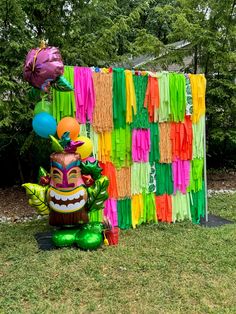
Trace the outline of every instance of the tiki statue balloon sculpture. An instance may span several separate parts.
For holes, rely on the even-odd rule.
[[[64,152],[55,152],[50,155],[51,165],[50,174],[47,174],[44,169],[40,169],[40,184],[33,184],[29,183],[23,184],[29,197],[29,202],[31,206],[35,207],[40,214],[49,214],[49,224],[61,228],[54,231],[52,239],[54,243],[57,247],[76,245],[83,249],[96,249],[101,245],[103,240],[102,233],[104,227],[102,223],[89,223],[88,214],[89,212],[102,209],[104,201],[108,198],[107,189],[108,185],[108,181],[107,177],[101,175],[101,169],[98,164],[98,161],[86,161],[84,162],[80,160],[80,155],[76,153],[62,151]]]
[[[108,179],[100,174],[102,170],[95,159],[88,158],[92,151],[92,144],[89,144],[90,139],[84,137],[78,138],[80,127],[76,119],[69,117],[65,117],[57,124],[55,118],[50,114],[52,110],[50,102],[45,102],[45,97],[49,97],[49,92],[51,87],[61,92],[69,92],[74,89],[62,75],[64,71],[64,67],[60,53],[58,49],[54,47],[47,47],[43,41],[40,47],[33,49],[27,54],[24,67],[24,77],[30,84],[33,88],[30,99],[41,100],[37,105],[36,114],[33,119],[32,125],[36,134],[44,138],[51,138],[53,152],[50,157],[51,163],[50,174],[40,167],[39,176],[39,184],[33,184],[29,183],[23,184],[29,197],[29,204],[34,207],[41,214],[49,214],[49,224],[57,228],[52,237],[53,241],[56,246],[65,246],[76,245],[83,249],[95,249],[101,245],[103,239],[102,235],[103,227],[103,223],[93,223],[89,222],[89,212],[95,211],[103,209],[104,202],[108,197],[107,191],[108,183]],[[59,139],[54,138],[56,131]]]

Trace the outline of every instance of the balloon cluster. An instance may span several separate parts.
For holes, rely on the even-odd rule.
[[[60,120],[58,124],[53,116],[52,104],[48,100],[47,93],[51,87],[63,92],[72,90],[72,88],[62,75],[64,69],[60,54],[57,48],[43,46],[37,49],[33,49],[27,54],[24,70],[24,77],[33,87],[30,93],[31,99],[37,100],[34,110],[34,115],[32,123],[33,129],[36,134],[43,138],[51,139],[53,152],[50,156],[50,173],[41,167],[39,173],[38,184],[30,183],[23,184],[29,199],[29,204],[36,209],[39,214],[44,215],[49,215],[49,224],[58,228],[62,228],[54,231],[52,237],[52,241],[55,246],[59,247],[75,245],[82,249],[97,249],[103,242],[103,232],[106,228],[104,223],[92,223],[89,219],[89,213],[103,209],[105,200],[109,197],[107,192],[109,181],[107,177],[102,175],[102,169],[99,165],[99,162],[92,157],[90,157],[93,147],[91,140],[84,136],[79,136],[80,130],[80,126],[76,119],[72,117],[65,117]]]
[[[86,137],[79,137],[80,126],[74,118],[68,117],[63,118],[58,124],[53,116],[52,104],[47,99],[47,93],[49,92],[49,88],[51,87],[59,91],[65,92],[72,91],[73,88],[67,80],[62,75],[64,71],[64,67],[59,49],[55,47],[46,47],[45,42],[42,40],[40,47],[31,49],[27,54],[24,66],[24,78],[32,87],[30,94],[31,99],[38,101],[34,109],[34,117],[32,123],[33,129],[37,135],[43,138],[51,138],[53,142],[53,147],[61,147],[60,143],[56,143],[56,139],[52,137],[57,133],[59,139],[65,144],[66,136],[71,147],[66,147],[66,145],[62,145],[61,151],[64,149],[68,152],[75,152],[80,154],[82,159],[89,157],[92,152],[92,143],[90,139]]]
[[[32,126],[35,133],[41,137],[46,138],[51,138],[53,151],[58,152],[62,152],[62,151],[80,154],[81,159],[86,159],[91,155],[93,147],[92,141],[88,137],[84,136],[79,136],[80,126],[76,119],[71,117],[65,117],[59,121],[58,126],[56,121],[52,115],[43,111],[36,114],[33,119]],[[57,133],[58,139],[53,136]]]

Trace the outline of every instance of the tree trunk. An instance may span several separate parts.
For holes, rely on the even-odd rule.
[[[195,46],[194,49],[194,74],[196,74],[198,69],[198,55],[197,57],[198,51],[197,46]]]
[[[208,68],[209,58],[209,54],[207,54],[207,57],[205,67],[205,77],[207,77],[208,73]]]
[[[17,159],[17,165],[20,177],[21,183],[22,185],[25,181],[24,176],[21,163],[18,153],[16,157]]]

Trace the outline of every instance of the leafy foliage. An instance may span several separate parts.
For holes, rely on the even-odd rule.
[[[81,164],[80,166],[82,174],[90,174],[93,178],[95,180],[99,179],[101,176],[102,168],[99,166],[98,161],[93,162],[87,161],[85,162],[81,162]]]
[[[107,177],[106,176],[102,176],[102,177],[95,181],[94,185],[88,188],[88,198],[87,207],[88,211],[92,211],[99,210],[104,208],[104,201],[109,198],[108,197],[107,189],[109,184],[109,181]]]
[[[188,51],[194,56],[193,71],[205,73],[208,82],[206,99],[207,101],[207,122],[208,164],[212,167],[235,167],[236,163],[236,95],[235,76],[236,52],[235,54],[236,42],[235,14],[236,0],[224,1],[207,0],[193,1],[179,0],[179,6],[173,16],[172,30],[169,34],[169,39],[174,40],[184,39],[192,43]]]
[[[46,167],[47,149],[45,141],[32,134],[31,120],[33,116],[34,102],[27,96],[31,88],[22,78],[23,63],[28,50],[39,45],[40,39],[45,39],[50,45],[59,47],[66,64],[86,66],[110,66],[126,60],[132,56],[138,56],[142,54],[150,54],[157,56],[164,53],[164,67],[172,63],[183,64],[183,58],[187,55],[193,55],[193,66],[188,70],[204,72],[208,80],[207,106],[208,110],[208,144],[210,160],[217,166],[222,166],[216,163],[219,149],[224,150],[226,146],[232,147],[223,158],[222,163],[231,167],[236,155],[235,146],[235,124],[231,122],[236,120],[235,105],[235,48],[236,44],[235,23],[235,0],[224,1],[210,0],[167,0],[136,0],[132,1],[114,0],[79,1],[75,0],[59,0],[34,2],[34,0],[6,0],[0,2],[0,53],[1,57],[0,72],[0,157],[10,171],[4,173],[4,177],[9,178],[9,184],[33,179],[36,174],[38,166],[42,164]],[[185,40],[192,43],[188,48],[181,50],[174,49],[170,44],[179,40]],[[27,165],[32,165],[30,171]]]
[[[234,168],[236,164],[236,86],[234,82],[229,80],[229,76],[223,77],[213,78],[208,81],[208,91],[207,98],[210,104],[208,107],[207,123],[208,131],[208,156],[210,165],[216,167],[224,167],[225,165],[231,168]]]
[[[26,193],[29,197],[29,204],[36,209],[38,213],[42,215],[46,215],[49,214],[49,209],[47,200],[46,196],[47,194],[48,186],[41,186],[37,184],[26,183],[26,184],[21,185],[26,189]]]

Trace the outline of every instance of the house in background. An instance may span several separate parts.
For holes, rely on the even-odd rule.
[[[162,70],[173,72],[183,72],[194,73],[195,63],[194,57],[192,53],[192,47],[191,43],[184,40],[170,44],[166,45],[158,56],[144,55],[137,57],[130,58],[127,62],[118,65],[126,68],[130,68],[139,70],[143,70],[148,69],[154,71],[164,71]],[[202,71],[199,67],[197,73]]]

